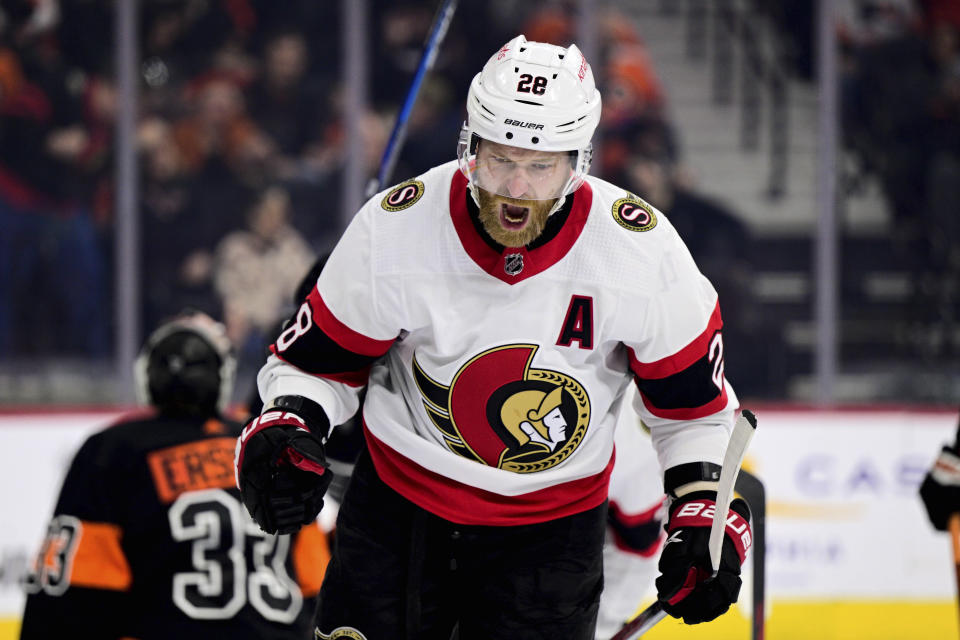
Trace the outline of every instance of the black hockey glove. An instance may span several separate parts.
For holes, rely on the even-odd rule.
[[[292,533],[316,518],[323,506],[323,497],[333,477],[333,473],[327,468],[323,440],[310,429],[326,434],[328,422],[316,403],[311,403],[315,409],[312,422],[322,424],[309,424],[304,418],[285,407],[266,411],[246,425],[238,440],[235,459],[237,482],[244,505],[260,527],[268,533]]]
[[[931,468],[927,473],[920,488],[920,493],[930,521],[937,530],[946,531],[950,515],[956,512],[960,512],[960,457],[955,449],[945,445]]]
[[[660,575],[656,580],[658,598],[667,613],[691,625],[712,620],[727,611],[730,605],[737,601],[741,583],[740,575],[741,567],[752,541],[747,503],[740,499],[733,500],[727,519],[718,575],[711,580],[712,568],[708,547],[709,536],[715,508],[716,492],[702,491],[685,495],[670,506],[670,517],[666,527],[668,534],[659,562]]]

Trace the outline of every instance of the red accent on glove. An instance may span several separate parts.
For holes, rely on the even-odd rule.
[[[694,590],[698,583],[705,581],[711,576],[711,573],[696,567],[691,567],[688,572],[683,585],[679,591],[667,601],[671,605],[676,604],[682,600]]]
[[[281,459],[302,470],[320,475],[324,474],[326,470],[324,466],[303,456],[298,452],[291,448],[287,448],[281,455]]]
[[[245,446],[250,437],[266,428],[284,425],[293,426],[306,430],[305,422],[294,413],[275,410],[265,412],[250,422],[242,431],[238,439],[235,455],[235,476],[237,487],[240,488],[239,477],[239,471],[242,467],[245,451]]]
[[[713,500],[699,499],[684,503],[671,517],[668,526],[668,533],[680,527],[711,527],[716,506]],[[752,544],[752,533],[749,523],[738,513],[731,509],[728,513],[726,522],[725,533],[728,538],[732,540],[737,551],[741,564],[745,561],[747,551]]]

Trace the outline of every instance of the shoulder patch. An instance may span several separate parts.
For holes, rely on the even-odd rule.
[[[410,180],[399,185],[394,188],[385,196],[381,202],[381,206],[385,211],[395,212],[403,210],[415,204],[423,195],[425,188],[423,182],[416,180]]]
[[[657,225],[657,218],[652,208],[644,202],[631,194],[630,196],[616,200],[612,207],[612,215],[619,225],[631,231],[638,232],[649,231]]]

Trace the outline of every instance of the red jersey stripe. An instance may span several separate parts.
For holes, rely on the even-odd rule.
[[[342,347],[354,353],[367,356],[376,357],[382,356],[390,347],[395,339],[381,340],[371,338],[352,329],[338,319],[334,315],[325,304],[316,287],[314,287],[308,296],[314,323],[320,329],[329,337]]]
[[[619,504],[614,501],[610,502],[609,509],[613,518],[627,527],[634,527],[651,522],[656,514],[663,504],[665,498],[661,498],[653,507],[643,512],[635,514],[629,514],[623,511]]]
[[[711,315],[703,332],[687,345],[674,354],[653,362],[647,363],[640,362],[632,348],[628,348],[629,359],[631,369],[636,376],[643,379],[661,379],[682,371],[704,356],[708,349],[714,333],[722,327],[722,318],[718,301]]]
[[[374,436],[364,424],[364,433],[374,465],[379,476],[386,484],[412,502],[440,517],[459,524],[471,525],[511,526],[538,523],[586,511],[603,503],[607,498],[609,479],[615,456],[611,456],[610,461],[603,471],[595,475],[520,495],[506,496],[461,483],[424,468],[393,449]]]

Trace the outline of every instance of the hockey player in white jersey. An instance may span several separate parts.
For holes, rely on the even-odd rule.
[[[257,381],[266,409],[246,427],[237,444],[237,479],[248,510],[267,531],[287,531],[315,516],[330,480],[322,449],[330,428],[354,414],[365,387],[362,415],[368,452],[360,457],[340,511],[334,553],[324,579],[317,616],[317,637],[377,640],[448,638],[456,628],[460,639],[593,639],[602,584],[602,555],[615,424],[623,394],[632,383],[641,391],[635,407],[649,427],[672,502],[657,588],[666,611],[691,623],[713,619],[736,601],[749,534],[745,504],[733,504],[718,577],[709,581],[708,534],[718,472],[738,401],[723,375],[722,324],[717,296],[666,219],[634,194],[587,175],[601,104],[590,67],[580,50],[527,41],[520,35],[496,52],[471,83],[457,159],[377,195],[361,208],[339,242],[313,289],[275,343]]]

